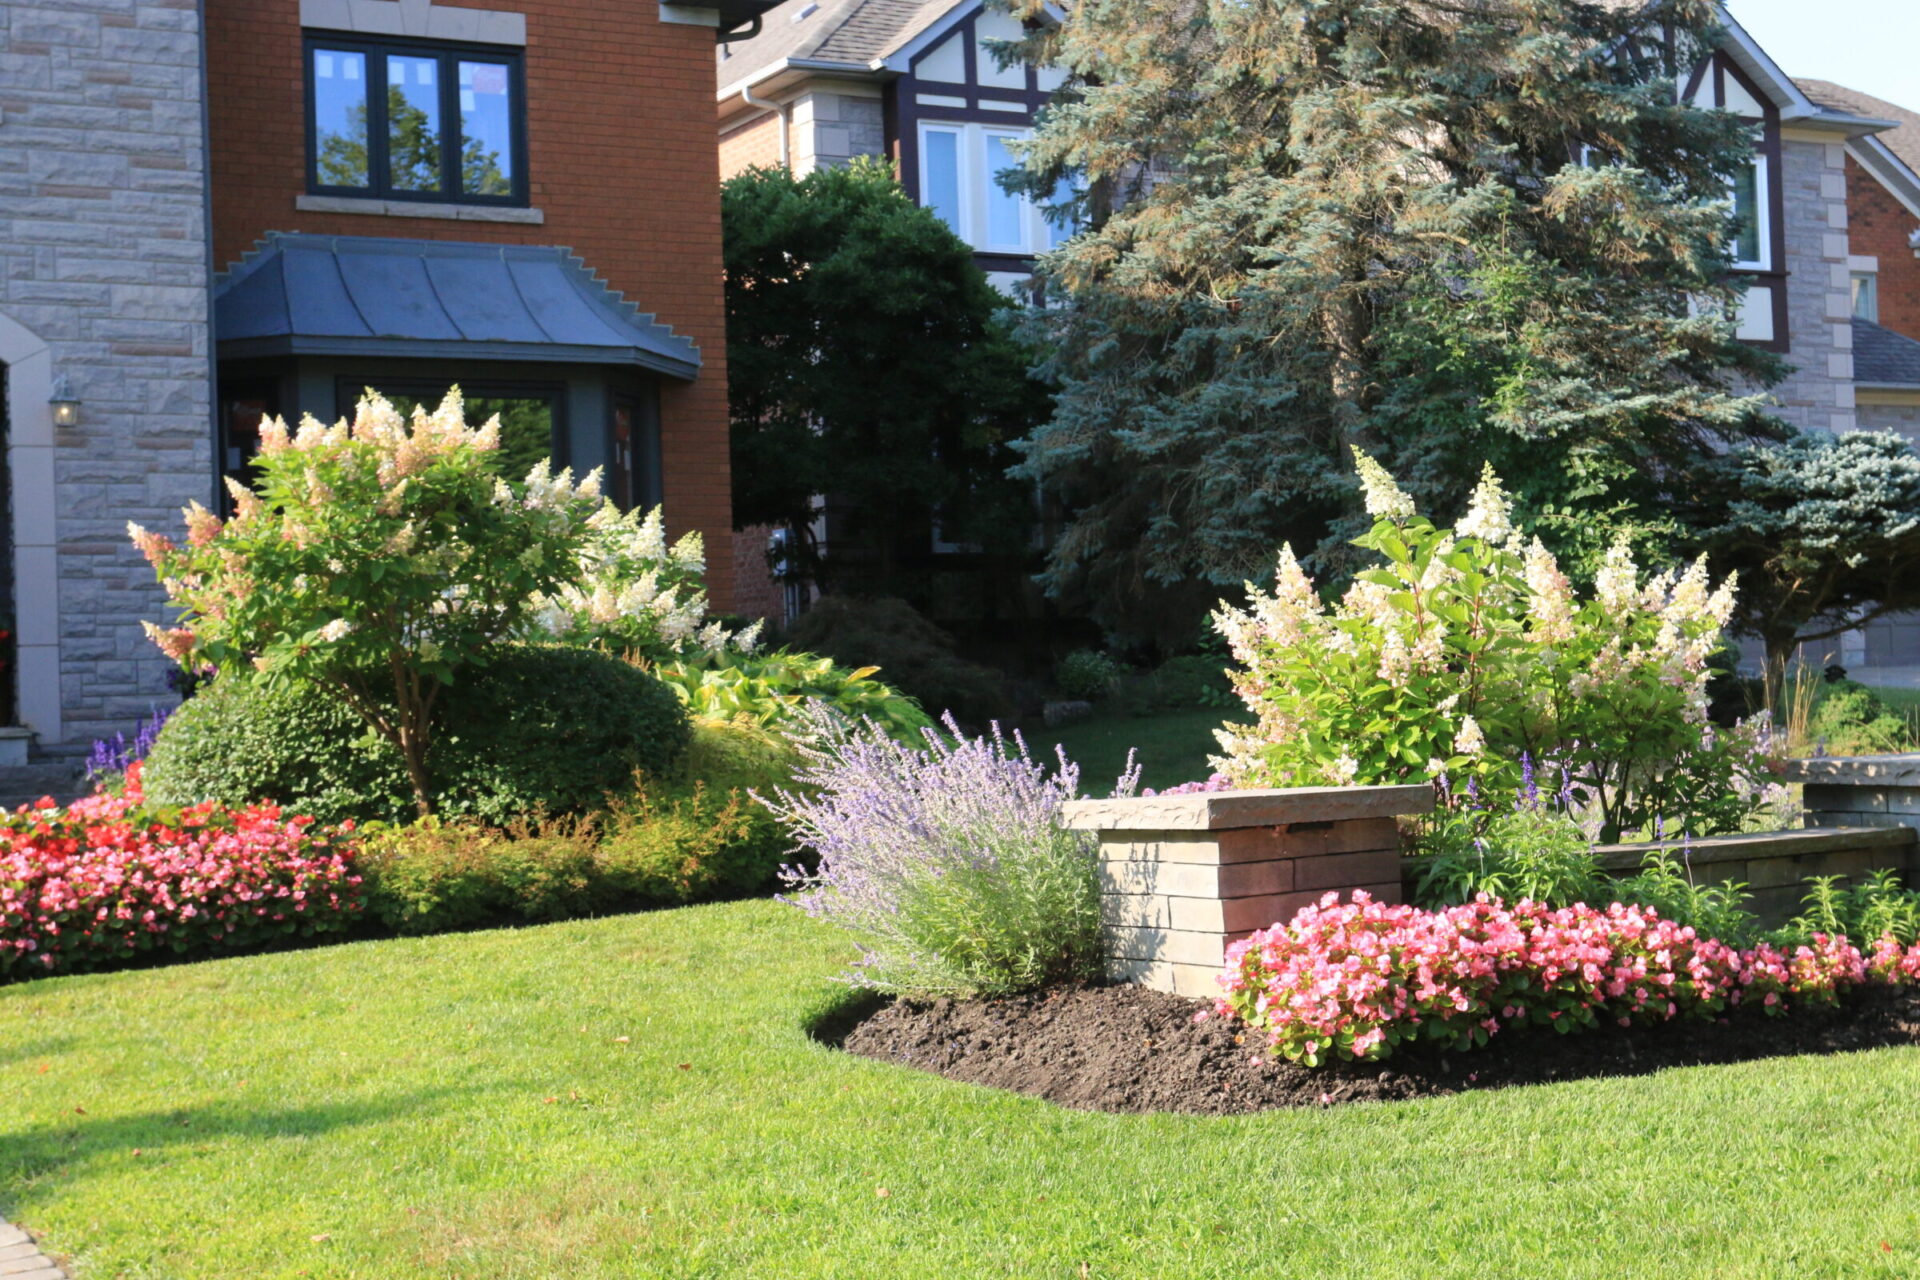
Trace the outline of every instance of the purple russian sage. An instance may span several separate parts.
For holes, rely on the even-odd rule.
[[[759,798],[816,860],[814,865],[782,868],[796,906],[851,931],[862,953],[847,982],[884,991],[918,995],[1002,994],[1099,974],[1100,932],[1096,849],[1091,837],[1059,826],[1060,805],[1077,795],[1079,770],[1061,751],[1051,771],[1033,760],[1019,734],[967,737],[948,714],[941,729],[926,729],[922,747],[903,744],[869,721],[850,721],[819,702],[812,702],[793,735],[802,760],[794,788]],[[1137,784],[1138,770],[1130,761],[1113,794],[1130,795]]]

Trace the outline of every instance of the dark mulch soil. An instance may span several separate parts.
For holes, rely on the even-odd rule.
[[[859,1055],[932,1071],[953,1079],[1033,1094],[1069,1107],[1114,1112],[1244,1113],[1272,1108],[1440,1096],[1467,1090],[1652,1072],[1667,1068],[1920,1043],[1920,991],[1874,987],[1860,990],[1839,1011],[1772,1018],[1744,1011],[1722,1022],[1700,1021],[1562,1035],[1543,1029],[1503,1030],[1483,1049],[1444,1055],[1416,1045],[1379,1064],[1331,1064],[1312,1069],[1269,1059],[1262,1039],[1231,1018],[1193,1019],[1211,1004],[1130,986],[1075,986],[1011,998],[855,1005],[814,1030],[819,1037]]]

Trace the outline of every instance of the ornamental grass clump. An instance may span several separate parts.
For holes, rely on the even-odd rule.
[[[1089,836],[1059,827],[1060,806],[1077,795],[1078,769],[1062,754],[1052,771],[1033,761],[1017,734],[1009,744],[996,725],[989,736],[966,737],[949,714],[945,734],[929,729],[920,748],[898,742],[876,723],[853,722],[816,703],[805,713],[795,789],[760,798],[818,862],[814,870],[790,866],[782,874],[803,910],[852,931],[863,955],[846,981],[885,992],[910,995],[1001,995],[1098,975],[1101,942],[1096,847]],[[1117,783],[1115,795],[1132,794],[1138,771],[1131,769]]]

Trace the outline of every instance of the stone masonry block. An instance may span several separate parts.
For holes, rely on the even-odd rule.
[[[1347,821],[1299,822],[1282,825],[1238,829],[1218,832],[1224,862],[1311,857],[1365,850],[1398,848],[1398,828],[1393,818],[1381,817]]]
[[[1372,884],[1397,879],[1400,855],[1397,847],[1296,860],[1294,872],[1295,890],[1322,892],[1328,889],[1343,888],[1357,884]]]
[[[1431,786],[1323,787],[1255,790],[1119,799],[1074,800],[1063,806],[1063,822],[1068,827],[1085,830],[1138,832],[1213,831],[1301,823],[1352,820],[1431,812],[1434,802]]]
[[[1223,966],[1226,946],[1235,938],[1221,931],[1181,931],[1165,928],[1112,925],[1105,929],[1111,956],[1121,959],[1155,961],[1209,966],[1216,970]],[[1240,932],[1242,937],[1251,929]]]
[[[1130,983],[1192,999],[1207,999],[1220,995],[1219,977],[1222,969],[1210,966],[1147,960],[1116,960],[1110,970],[1110,976],[1118,981]]]
[[[1754,890],[1785,885],[1799,886],[1807,877],[1838,875],[1850,880],[1863,877],[1877,866],[1880,860],[1874,851],[1862,850],[1754,860],[1748,864],[1748,883]]]
[[[1885,812],[1887,808],[1887,792],[1884,788],[1863,786],[1832,786],[1809,783],[1804,789],[1803,804],[1809,812]]]

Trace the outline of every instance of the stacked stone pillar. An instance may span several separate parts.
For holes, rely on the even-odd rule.
[[[1786,779],[1804,784],[1803,802],[1808,827],[1920,827],[1920,753],[1869,756],[1819,757],[1790,760],[1785,765]]]
[[[1401,902],[1400,843],[1396,817],[1430,812],[1434,804],[1431,786],[1272,789],[1072,802],[1065,806],[1065,825],[1097,833],[1100,847],[1103,920],[1110,978],[1188,996],[1214,996],[1229,943],[1281,921],[1331,891],[1347,898],[1362,889],[1381,902]]]

